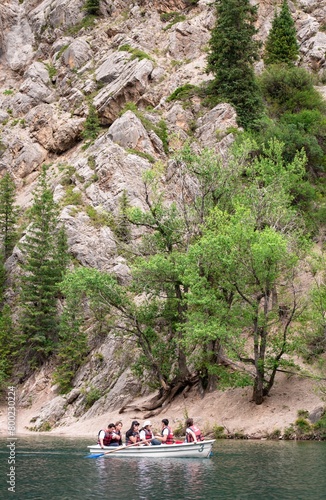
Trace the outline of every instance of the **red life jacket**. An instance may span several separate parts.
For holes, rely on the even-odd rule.
[[[204,440],[204,439],[199,428],[197,426],[193,425],[193,426],[188,427],[195,433],[197,441],[201,441]],[[189,433],[186,433],[186,442],[194,442],[193,436]]]
[[[105,432],[105,435],[103,439],[103,445],[105,446],[109,446],[112,440],[112,432],[103,431]],[[98,438],[98,444],[100,444],[100,441],[99,436],[101,431],[99,431]]]
[[[162,430],[162,436],[164,436],[163,432],[164,432],[165,429],[167,429],[169,430],[169,434],[167,436],[167,440],[166,438],[165,444],[173,444],[174,442],[174,437],[172,429],[168,426],[165,426]]]
[[[138,432],[134,432],[132,435],[136,437],[136,441],[137,443],[140,442],[140,437]],[[130,440],[129,436],[127,437],[126,435],[126,443],[127,447],[129,445],[135,444]]]
[[[153,434],[151,430],[146,428],[142,429],[145,431],[145,440],[149,440],[153,439]]]

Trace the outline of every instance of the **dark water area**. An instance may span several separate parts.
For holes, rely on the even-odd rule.
[[[15,450],[15,492],[8,491],[8,481],[10,451],[7,439],[0,439],[0,498],[20,500],[74,500],[78,499],[147,500],[213,500],[217,499],[248,500],[288,500],[326,500],[326,443],[307,442],[229,441],[222,440],[215,443],[212,457],[208,459],[178,459],[120,458],[111,454],[107,458],[87,459],[87,445],[92,444],[90,440],[35,435],[17,438]]]

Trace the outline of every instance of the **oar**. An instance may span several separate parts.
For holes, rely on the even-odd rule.
[[[139,441],[141,442],[134,443],[130,445],[125,445],[117,447],[114,448],[114,449],[106,451],[102,453],[96,454],[91,454],[86,456],[85,458],[98,458],[108,454],[116,452],[120,450],[135,446],[140,444],[141,443],[148,443],[148,441]]]

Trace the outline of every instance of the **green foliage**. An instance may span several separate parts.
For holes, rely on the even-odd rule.
[[[222,426],[218,426],[216,423],[213,427],[213,435],[214,439],[221,439],[225,438],[225,428]]]
[[[271,29],[266,42],[265,49],[264,60],[266,65],[283,63],[290,64],[297,60],[299,53],[299,46],[296,37],[295,25],[290,12],[287,0],[283,0],[283,1],[279,15],[276,11],[275,13]]]
[[[98,115],[95,107],[92,103],[89,106],[88,114],[84,125],[84,129],[82,133],[82,135],[83,139],[87,141],[87,145],[89,145],[93,143],[97,137],[100,131],[100,123]]]
[[[84,6],[83,7],[85,11],[86,9],[87,14],[94,16],[100,15],[99,14],[100,0],[85,0]]]
[[[128,210],[130,209],[130,205],[127,193],[124,189],[123,193],[119,199],[119,213],[117,218],[116,225],[115,233],[119,239],[125,243],[130,243],[131,239],[131,232],[130,223],[128,217]]]
[[[93,224],[96,228],[99,228],[105,226],[111,226],[112,224],[112,216],[107,212],[106,211],[97,209],[90,205],[87,205],[85,210],[87,214],[90,218]]]
[[[311,75],[303,68],[293,67],[289,67],[285,65],[276,65],[268,68],[263,74],[260,81],[263,94],[271,111],[275,116],[280,117],[284,112],[297,113],[304,110],[314,110],[325,111],[325,104],[319,92],[314,87]]]
[[[119,51],[124,51],[128,52],[132,54],[131,60],[136,59],[136,58],[140,60],[144,59],[148,59],[153,61],[153,58],[143,51],[139,49],[131,47],[129,44],[125,44],[119,47]]]
[[[14,332],[11,315],[10,307],[6,304],[2,309],[0,316],[0,343],[1,347],[0,356],[0,391],[4,385],[9,378],[12,372],[13,364],[16,353],[17,345],[17,341],[16,336]]]
[[[86,29],[93,28],[97,19],[97,15],[86,15],[80,22],[75,25],[69,27],[66,34],[72,36],[78,34],[82,29]]]
[[[51,81],[54,77],[55,77],[57,73],[57,69],[52,64],[46,63],[45,65],[48,71],[49,77]]]
[[[154,123],[144,115],[144,113],[140,111],[137,107],[134,102],[128,102],[124,107],[121,113],[122,114],[129,110],[133,112],[140,120],[147,131],[153,130],[157,136],[162,140],[164,151],[167,155],[169,151],[168,140],[168,132],[166,123],[162,118],[158,123]],[[144,156],[143,157],[147,159],[153,164],[153,157],[143,152]],[[131,150],[136,154],[142,157],[142,153],[137,150]]]
[[[183,21],[186,20],[186,16],[181,14],[178,12],[171,11],[171,12],[162,13],[160,16],[161,21],[164,22],[169,22],[169,23],[164,29],[165,31],[169,29],[175,24]]]
[[[253,127],[256,121],[262,114],[262,105],[260,93],[254,74],[253,62],[258,59],[259,42],[253,38],[257,31],[254,24],[257,17],[257,7],[251,6],[249,0],[215,0],[217,18],[216,25],[212,32],[209,44],[210,50],[208,57],[207,71],[213,73],[214,79],[210,85],[210,93],[220,100],[225,100],[234,106],[237,112],[239,125],[247,129]]]
[[[14,205],[14,201],[16,192],[16,188],[14,182],[8,172],[0,179],[0,236],[1,252],[6,260],[11,253],[17,238],[16,230],[15,230],[18,212]]]
[[[131,154],[134,154],[149,161],[151,164],[155,163],[155,158],[151,155],[148,153],[131,148],[127,148],[127,152]]]
[[[3,94],[6,95],[11,95],[15,92],[11,89],[7,89],[3,91]]]
[[[91,387],[85,394],[85,408],[88,409],[102,396],[100,389],[93,387]]]
[[[40,364],[52,353],[57,337],[57,297],[59,289],[59,284],[62,279],[67,262],[67,257],[60,252],[66,252],[65,230],[58,231],[58,221],[57,208],[46,180],[46,172],[43,168],[34,197],[34,202],[30,214],[30,225],[24,240],[21,245],[24,256],[24,263],[22,267],[24,273],[21,279],[20,310],[21,350],[25,358],[35,365]]]
[[[65,307],[60,319],[58,344],[57,345],[57,354],[58,364],[54,373],[54,381],[59,384],[60,392],[65,393],[69,392],[72,387],[72,382],[76,372],[88,354],[88,343],[87,334],[82,330],[83,316],[81,306],[83,295],[83,291],[79,288],[75,286],[71,286],[71,282],[67,279],[62,287],[62,290],[66,297]]]
[[[285,164],[282,158],[282,146],[274,142],[265,152],[265,156],[259,157],[246,166],[247,186],[233,193],[233,209],[228,213],[217,207],[211,211],[211,215],[202,231],[202,237],[189,247],[185,281],[189,288],[187,296],[188,312],[185,327],[185,341],[187,345],[207,346],[209,351],[212,344],[221,342],[229,355],[251,363],[257,368],[254,389],[254,399],[259,405],[272,386],[277,368],[283,355],[292,352],[290,322],[285,326],[278,314],[278,310],[272,300],[273,290],[278,290],[279,301],[290,305],[293,318],[300,314],[295,303],[297,299],[289,294],[293,286],[293,279],[301,249],[302,238],[299,218],[291,206],[291,186],[299,182],[304,174],[305,158],[298,156],[292,165]],[[240,333],[245,329],[252,333],[252,354],[248,356]],[[216,356],[211,356],[208,361],[215,363]],[[244,149],[239,153],[244,159]]]
[[[64,196],[61,201],[61,205],[64,206],[70,205],[81,206],[83,203],[82,193],[78,190],[72,185],[68,185],[70,186],[66,186],[66,192]]]
[[[196,86],[191,84],[186,84],[180,87],[179,87],[167,98],[166,102],[169,102],[177,100],[187,100],[192,97],[198,93],[199,87]]]
[[[277,122],[271,121],[265,125],[257,136],[258,142],[264,142],[274,137],[285,143],[284,153],[286,161],[291,161],[298,150],[304,149],[308,159],[307,170],[314,176],[325,171],[326,161],[326,123],[325,104],[320,94],[314,87],[311,76],[305,69],[301,68],[280,65],[269,67],[263,74],[260,81],[263,94],[268,107],[268,112]]]

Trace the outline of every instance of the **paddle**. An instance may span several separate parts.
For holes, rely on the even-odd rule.
[[[134,443],[130,445],[125,445],[117,447],[114,448],[114,449],[106,451],[102,453],[96,454],[91,454],[86,456],[85,458],[98,458],[108,454],[116,452],[120,450],[135,446],[140,444],[141,443],[148,443],[148,441],[143,441],[135,443]]]

